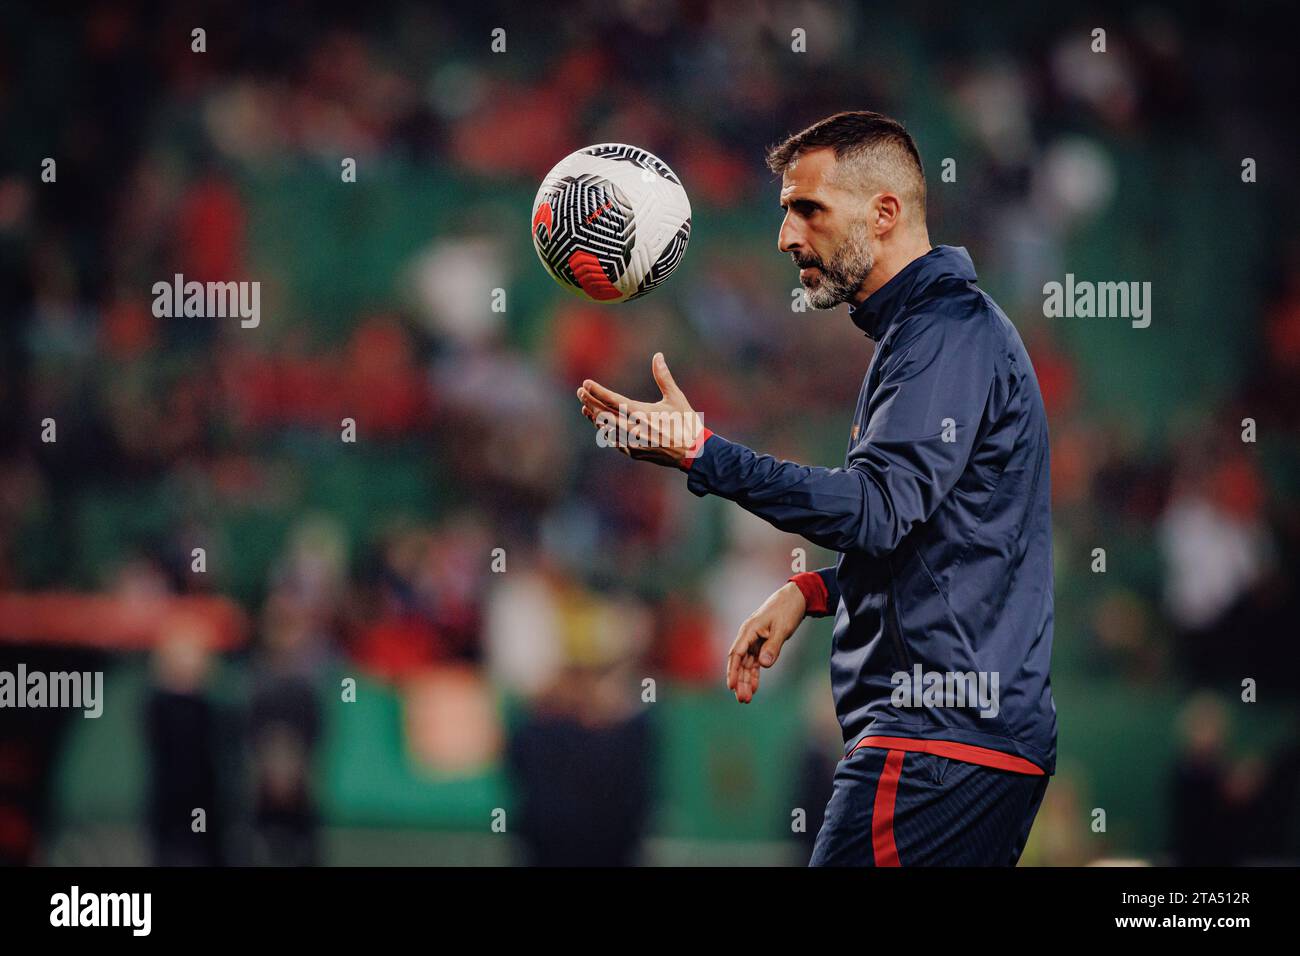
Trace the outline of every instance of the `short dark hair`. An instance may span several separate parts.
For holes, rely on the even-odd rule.
[[[845,111],[827,117],[771,147],[767,151],[767,165],[774,173],[781,174],[804,152],[821,148],[832,148],[837,159],[863,159],[868,167],[893,167],[884,170],[885,180],[896,179],[900,173],[908,182],[889,184],[904,187],[911,186],[913,200],[919,202],[919,212],[924,216],[925,202],[925,182],[923,166],[915,142],[902,124],[893,118],[871,111]]]

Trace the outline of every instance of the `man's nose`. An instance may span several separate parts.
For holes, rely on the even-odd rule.
[[[778,249],[784,253],[790,253],[798,251],[802,246],[802,238],[800,232],[787,215],[783,222],[778,234]]]

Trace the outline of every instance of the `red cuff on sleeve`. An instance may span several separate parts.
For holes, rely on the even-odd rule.
[[[685,458],[679,466],[684,470],[689,471],[695,460],[700,454],[704,444],[713,433],[709,428],[703,427],[692,446],[687,450]]]
[[[828,613],[828,606],[829,594],[821,575],[816,572],[803,572],[792,576],[788,580],[796,585],[805,597],[806,605],[805,615],[816,614],[824,615]]]

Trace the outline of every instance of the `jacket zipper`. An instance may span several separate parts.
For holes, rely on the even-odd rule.
[[[885,625],[893,641],[896,652],[903,663],[906,671],[910,674],[912,669],[912,662],[901,633],[901,627],[898,623],[897,616],[897,604],[895,587],[896,583],[894,576],[891,562],[890,572],[891,576],[889,591],[889,605],[886,610]]]

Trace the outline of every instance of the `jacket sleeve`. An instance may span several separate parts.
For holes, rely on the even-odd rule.
[[[836,614],[840,598],[836,567],[827,567],[816,571],[796,573],[787,580],[796,585],[804,596],[806,605],[805,616],[812,617],[821,617],[832,616]]]
[[[838,552],[859,551],[875,556],[889,555],[915,526],[929,519],[965,469],[989,404],[996,394],[997,346],[991,327],[979,315],[968,319],[913,316],[900,331],[909,332],[882,361],[879,380],[866,411],[866,431],[849,456],[846,468],[810,467],[764,455],[715,434],[708,436],[688,474],[688,488],[696,495],[714,494],[733,501],[779,528]]]

